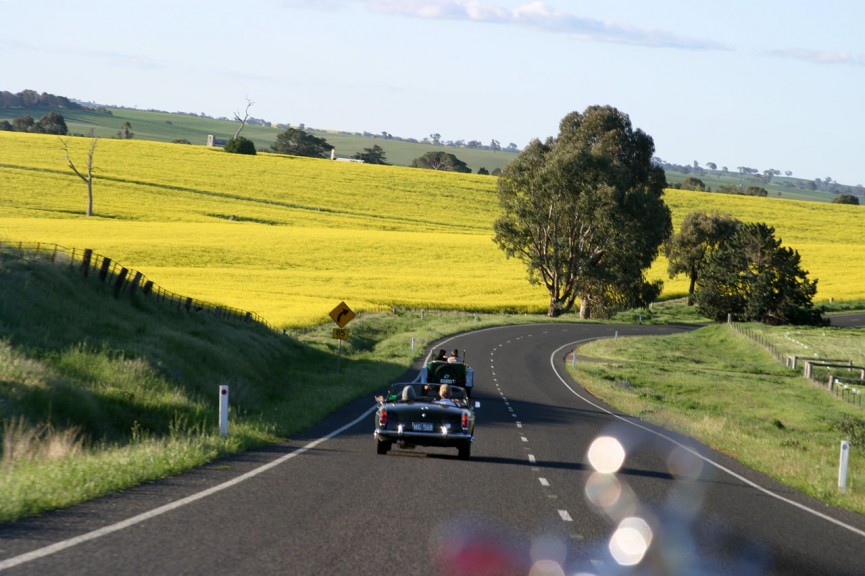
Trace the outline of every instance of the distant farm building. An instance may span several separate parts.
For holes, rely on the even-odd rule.
[[[340,162],[345,162],[362,163],[365,161],[361,159],[336,157],[335,147],[331,149],[331,160],[339,161]]]

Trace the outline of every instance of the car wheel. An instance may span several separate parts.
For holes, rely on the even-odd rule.
[[[377,454],[381,455],[385,455],[390,450],[391,446],[391,442],[379,440],[377,440],[376,445],[376,450]]]
[[[471,443],[466,443],[458,447],[458,458],[465,460],[470,458],[471,452]]]

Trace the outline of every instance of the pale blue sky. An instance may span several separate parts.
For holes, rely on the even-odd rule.
[[[493,140],[522,147],[531,139],[556,135],[560,118],[593,104],[610,104],[629,114],[634,125],[652,136],[661,159],[681,164],[714,162],[735,171],[738,166],[787,171],[804,178],[830,178],[846,184],[865,184],[862,142],[865,137],[865,1],[699,0],[248,0],[244,2],[185,0],[128,3],[115,0],[0,0],[0,90],[32,89],[100,103],[233,117],[251,99],[253,117],[326,129],[379,132],[421,139],[437,132],[446,140]]]

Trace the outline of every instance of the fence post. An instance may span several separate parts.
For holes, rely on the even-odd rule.
[[[88,277],[90,264],[92,255],[92,249],[85,249],[83,254],[81,267],[84,277]]]
[[[111,259],[103,257],[102,264],[100,268],[99,276],[99,280],[104,283],[106,280],[111,264]]]
[[[118,275],[115,281],[114,288],[114,296],[116,299],[119,295],[122,288],[127,275],[128,271],[125,267],[121,267],[120,273]]]
[[[139,287],[142,275],[141,272],[136,271],[136,272],[130,285],[130,296],[135,293],[138,288]]]

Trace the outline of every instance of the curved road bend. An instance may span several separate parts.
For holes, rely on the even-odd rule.
[[[394,450],[384,457],[374,454],[371,398],[350,403],[303,435],[269,449],[242,454],[184,474],[63,511],[0,526],[0,574],[41,574],[336,574],[385,575],[528,574],[532,565],[545,574],[861,574],[860,552],[865,542],[865,517],[829,507],[786,488],[693,441],[618,414],[587,394],[564,374],[565,356],[575,343],[594,338],[677,331],[675,327],[542,324],[481,330],[444,341],[442,347],[465,349],[475,372],[475,399],[482,402],[471,461],[457,460],[455,449]]]

